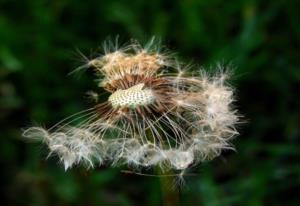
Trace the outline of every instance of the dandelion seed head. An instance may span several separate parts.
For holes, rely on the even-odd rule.
[[[186,67],[174,57],[157,45],[152,40],[146,46],[142,46],[136,42],[123,48],[109,44],[105,47],[103,55],[89,61],[87,66],[93,68],[98,77],[99,85],[109,94],[107,100],[101,103],[97,93],[92,93],[97,99],[96,105],[92,108],[74,115],[60,122],[48,130],[37,127],[30,128],[23,133],[25,137],[43,141],[48,147],[51,155],[58,155],[66,170],[81,163],[89,168],[109,162],[112,166],[121,165],[127,165],[134,168],[159,166],[164,169],[184,170],[200,162],[213,159],[221,154],[222,150],[234,148],[229,141],[238,134],[235,128],[238,118],[237,112],[231,108],[234,100],[233,88],[227,85],[228,74],[218,65],[219,72],[212,76],[202,69],[197,73],[187,72],[192,66]],[[73,125],[80,120],[81,124]]]

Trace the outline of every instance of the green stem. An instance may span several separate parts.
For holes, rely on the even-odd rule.
[[[162,194],[163,205],[166,206],[179,206],[179,193],[176,187],[175,182],[175,178],[177,177],[169,176],[162,176],[158,179],[160,179],[161,190]],[[160,169],[158,173],[159,175],[163,175]]]

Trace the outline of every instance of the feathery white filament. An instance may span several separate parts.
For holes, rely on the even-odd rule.
[[[108,100],[112,105],[114,108],[121,107],[126,107],[135,108],[138,106],[142,106],[150,104],[154,102],[155,98],[152,91],[149,89],[143,89],[144,85],[145,84],[141,83],[124,90],[118,90],[111,94]]]

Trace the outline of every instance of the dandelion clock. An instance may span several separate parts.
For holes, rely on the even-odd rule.
[[[79,69],[85,68],[93,70],[99,80],[99,86],[108,94],[106,100],[95,103],[94,107],[73,115],[50,128],[32,127],[25,130],[23,136],[30,139],[39,140],[49,148],[49,155],[56,155],[64,166],[66,170],[76,165],[82,164],[88,168],[96,167],[103,164],[113,166],[126,165],[130,168],[144,168],[159,167],[163,170],[177,170],[181,171],[198,164],[203,161],[210,160],[220,155],[222,150],[232,148],[230,140],[239,133],[234,129],[238,119],[237,112],[232,109],[233,95],[233,88],[227,84],[228,74],[225,69],[218,65],[215,74],[211,74],[200,68],[188,68],[178,62],[175,57],[152,41],[144,47],[135,42],[122,48],[117,48],[108,44],[104,48],[104,54],[89,61]],[[82,119],[81,123],[73,125],[73,121]]]

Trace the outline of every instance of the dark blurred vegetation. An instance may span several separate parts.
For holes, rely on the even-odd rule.
[[[60,0],[0,0],[0,114],[1,196],[1,204],[13,205],[160,205],[177,200],[183,205],[203,205],[207,206],[246,205],[253,206],[268,205],[300,205],[300,147],[300,98],[300,70],[299,66],[300,54],[300,5],[298,1],[278,0],[236,0],[230,1],[220,0],[118,1],[114,0],[104,1],[92,0],[88,1]],[[145,41],[154,35],[160,37],[169,48],[178,52],[184,61],[192,59],[194,63],[209,66],[218,61],[233,62],[236,68],[232,83],[237,89],[237,106],[247,123],[239,126],[240,135],[234,142],[238,152],[225,152],[223,156],[189,171],[198,175],[185,177],[186,184],[179,193],[169,190],[168,194],[162,191],[161,180],[156,177],[147,177],[121,173],[119,168],[115,169],[103,167],[88,171],[79,167],[66,172],[54,157],[46,161],[47,149],[37,144],[30,144],[21,138],[21,129],[35,124],[49,127],[64,117],[87,108],[90,104],[84,96],[86,91],[96,88],[91,71],[79,75],[66,75],[82,63],[79,55],[75,53],[76,47],[88,56],[96,50],[107,37],[114,37],[120,35],[120,40],[125,42],[133,38]]]

